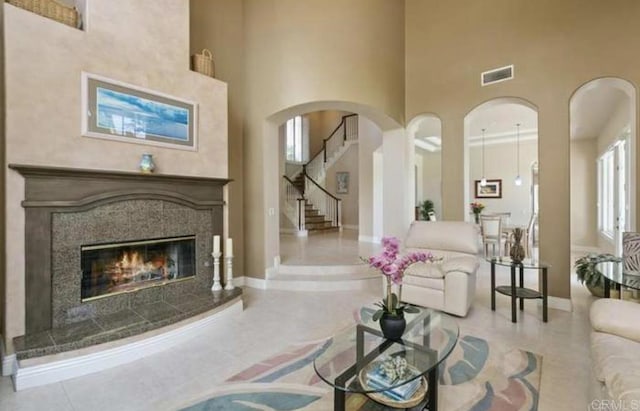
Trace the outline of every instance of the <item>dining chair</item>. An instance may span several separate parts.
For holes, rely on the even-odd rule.
[[[640,233],[634,232],[623,232],[623,242],[622,253],[624,268],[625,272],[640,273]]]
[[[489,257],[489,245],[492,249],[491,257],[496,255],[496,246],[498,251],[498,255],[502,255],[502,244],[503,240],[502,229],[502,217],[498,216],[494,216],[480,215],[480,222],[485,256]]]

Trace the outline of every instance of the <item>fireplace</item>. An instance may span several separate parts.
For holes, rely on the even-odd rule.
[[[205,177],[181,176],[119,171],[74,169],[18,165],[10,165],[11,169],[19,171],[25,178],[25,200],[21,203],[25,209],[25,334],[33,334],[70,325],[151,304],[187,300],[203,292],[210,293],[213,275],[211,256],[213,235],[223,235],[224,186],[229,180]]]
[[[143,288],[157,286],[194,277],[196,264],[195,249],[196,235],[190,235],[180,237],[152,239],[104,244],[85,245],[81,247],[81,268],[82,272],[81,289],[81,302],[89,301],[119,293],[129,292]]]

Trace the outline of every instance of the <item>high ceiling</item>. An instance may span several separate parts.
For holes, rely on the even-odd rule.
[[[537,112],[531,108],[521,104],[508,102],[499,102],[495,104],[486,104],[472,111],[468,116],[468,127],[467,132],[470,139],[473,140],[481,138],[483,127],[485,131],[486,138],[512,137],[516,135],[516,124],[520,123],[520,130],[521,134],[537,134]]]

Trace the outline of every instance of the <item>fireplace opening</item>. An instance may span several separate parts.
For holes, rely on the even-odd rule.
[[[142,288],[161,285],[194,277],[196,273],[195,244],[195,235],[187,236],[106,244],[89,245],[81,247],[81,265],[82,273],[81,296],[82,301],[91,300],[113,294],[133,291]]]

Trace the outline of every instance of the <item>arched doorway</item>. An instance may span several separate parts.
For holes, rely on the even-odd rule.
[[[278,159],[282,148],[277,143],[282,125],[294,117],[316,112],[331,110],[357,114],[360,119],[359,126],[361,136],[365,129],[370,133],[379,133],[381,140],[391,137],[395,142],[400,129],[404,137],[404,132],[394,120],[374,108],[355,103],[335,101],[324,101],[307,103],[288,108],[271,115],[265,120],[263,132],[265,143],[262,155],[263,181],[263,194],[267,215],[264,226],[265,261],[268,279],[270,271],[275,273],[280,263],[280,246],[279,242],[280,228],[280,182],[282,175]],[[374,226],[380,222],[374,220],[374,216],[384,219],[383,209],[392,213],[394,207],[399,207],[398,203],[392,204],[373,202],[374,186],[385,186],[384,176],[373,171],[373,155],[369,152],[368,161],[363,161],[362,157],[358,156],[360,171],[358,177],[358,229],[365,237],[374,238]],[[385,173],[393,173],[397,167],[400,171],[395,173],[403,181],[408,181],[402,170],[409,163],[404,159],[388,165],[385,158],[384,165]],[[374,181],[375,176],[384,181]]]
[[[578,255],[593,252],[621,255],[622,232],[636,230],[636,187],[635,183],[636,169],[636,88],[629,82],[619,78],[608,77],[591,80],[576,90],[570,100],[571,221],[571,243],[573,255]]]
[[[431,219],[442,219],[442,174],[441,169],[442,147],[442,122],[437,115],[428,113],[417,116],[409,122],[407,129],[409,139],[413,141],[414,147],[414,179],[415,187],[414,191],[416,211],[414,218],[424,220],[431,214]]]
[[[538,115],[536,106],[524,99],[512,97],[491,99],[477,106],[466,115],[464,121],[465,145],[465,206],[469,207],[470,202],[480,202],[484,207],[482,214],[487,215],[500,216],[503,227],[510,228],[519,227],[527,229],[527,240],[532,256],[537,255],[538,189],[537,169],[538,153]],[[474,217],[468,207],[465,213],[466,221],[474,221]]]

